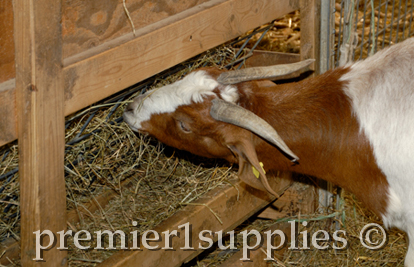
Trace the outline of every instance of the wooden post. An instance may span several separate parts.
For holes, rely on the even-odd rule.
[[[316,60],[314,64],[312,69],[315,70],[315,75],[319,74],[319,62],[320,44],[319,40],[320,32],[320,0],[300,0],[300,9],[301,31],[301,60],[312,58]]]
[[[316,60],[312,67],[314,76],[322,73],[326,69],[320,63],[320,55],[321,51],[320,34],[327,34],[326,32],[322,33],[320,29],[321,15],[321,0],[300,0],[300,8],[301,30],[301,60],[312,58]],[[319,204],[323,207],[327,207],[331,205],[332,191],[332,184],[319,179],[318,184],[320,188],[318,191],[319,199]]]
[[[55,233],[66,229],[66,200],[64,174],[64,100],[62,68],[61,0],[15,0],[14,2],[16,63],[16,95],[19,147],[20,205],[21,215],[21,266],[67,266],[67,252],[63,250],[57,250],[56,246],[43,253],[43,261],[37,262],[33,260],[36,256],[36,235],[32,232],[49,230]],[[49,244],[49,238],[45,237],[42,242],[45,247]],[[59,241],[57,235],[54,241]]]

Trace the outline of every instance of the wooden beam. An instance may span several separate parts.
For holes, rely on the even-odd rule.
[[[219,188],[208,193],[202,198],[171,217],[159,225],[154,230],[161,235],[161,232],[177,230],[180,234],[178,238],[172,238],[171,243],[173,250],[167,250],[163,249],[153,250],[146,249],[141,243],[140,248],[143,250],[125,250],[117,253],[102,263],[97,266],[101,267],[107,267],[134,266],[138,261],[140,266],[152,267],[163,266],[181,266],[182,263],[187,262],[205,250],[199,248],[199,243],[205,244],[199,240],[199,233],[203,230],[210,230],[214,232],[222,230],[225,232],[229,231],[247,219],[274,199],[274,197],[264,192],[256,190],[247,186],[239,180],[232,185],[224,188]],[[279,178],[273,177],[269,181],[275,192],[282,194],[291,184],[291,173],[280,173]],[[184,250],[179,248],[185,247],[185,235],[183,229],[177,227],[187,223],[191,224],[191,243],[195,249]],[[157,243],[162,247],[165,241]],[[214,239],[217,240],[217,234]],[[151,245],[157,245],[152,242]]]
[[[54,248],[43,253],[44,262],[37,262],[33,260],[36,256],[35,231],[49,230],[55,233],[66,229],[66,199],[64,175],[64,149],[65,143],[64,136],[65,132],[64,123],[64,99],[62,67],[61,10],[61,1],[55,0],[14,0],[14,19],[16,58],[16,94],[19,148],[20,205],[21,219],[21,262],[23,266],[67,266],[67,251]],[[50,243],[47,236],[43,241],[44,246]]]
[[[320,40],[320,0],[300,0],[300,4],[301,36],[301,60],[312,58],[316,60],[312,65],[312,69],[315,71],[314,75],[319,74],[319,68]]]

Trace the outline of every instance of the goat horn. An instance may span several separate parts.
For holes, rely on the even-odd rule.
[[[271,125],[261,118],[252,112],[237,105],[217,98],[212,100],[212,106],[210,111],[210,115],[216,120],[226,122],[246,129],[258,135],[264,139],[275,145],[279,148],[285,153],[294,159],[293,161],[295,162],[299,159],[289,148],[281,138],[276,131]]]
[[[298,71],[302,71],[316,60],[312,59],[308,59],[306,60],[289,64],[283,64],[271,66],[261,67],[255,67],[237,70],[225,72],[220,75],[217,80],[220,83],[226,85],[234,84],[247,81],[262,79],[274,79],[278,77],[287,75]]]

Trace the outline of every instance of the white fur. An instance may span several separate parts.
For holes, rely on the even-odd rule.
[[[385,50],[379,52],[375,55],[363,61],[353,64],[349,73],[343,76],[341,80],[347,81],[348,85],[345,91],[352,101],[355,116],[358,118],[361,128],[371,143],[377,163],[385,175],[390,186],[389,191],[389,199],[386,213],[383,217],[384,225],[397,227],[407,232],[411,241],[405,262],[406,266],[414,266],[414,217],[414,38],[410,38]]]
[[[188,105],[192,103],[197,103],[202,102],[205,96],[217,95],[212,91],[216,88],[220,88],[220,95],[224,100],[235,103],[238,101],[239,97],[236,87],[232,86],[227,86],[223,87],[214,79],[207,74],[206,71],[195,71],[186,76],[181,80],[171,84],[150,91],[141,96],[135,101],[139,101],[140,103],[136,105],[133,116],[123,115],[134,130],[139,130],[141,127],[141,123],[150,119],[152,114],[157,114],[173,112],[181,105]]]

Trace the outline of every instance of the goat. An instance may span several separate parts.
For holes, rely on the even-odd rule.
[[[284,66],[257,68],[226,72],[215,68],[203,68],[192,72],[181,80],[137,97],[125,110],[124,118],[133,130],[151,135],[166,144],[204,157],[221,158],[239,165],[239,177],[250,186],[276,194],[268,185],[265,171],[284,170],[310,175],[329,181],[352,192],[369,208],[382,218],[387,227],[395,226],[406,232],[410,242],[404,266],[414,266],[414,68],[414,37],[381,51],[364,60],[331,70],[321,75],[298,82],[277,85],[263,79],[282,75],[302,68],[312,62],[306,61]],[[252,166],[260,172],[260,180],[253,175]]]

